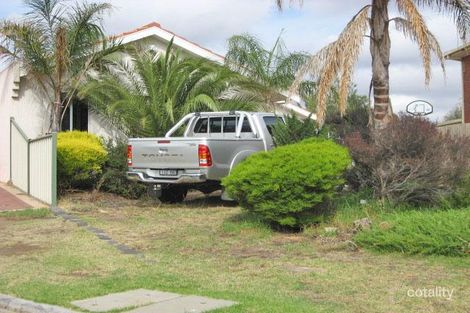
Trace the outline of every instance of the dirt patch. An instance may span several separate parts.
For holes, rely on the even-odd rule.
[[[300,234],[296,235],[294,234],[290,234],[288,235],[279,235],[274,238],[273,238],[272,242],[274,245],[278,245],[281,246],[286,244],[299,243],[304,241],[306,237]]]
[[[325,274],[329,271],[327,269],[319,267],[313,267],[301,266],[294,264],[289,263],[284,265],[283,264],[282,268],[287,271],[294,273],[310,273],[312,272],[316,274]]]
[[[13,256],[30,254],[34,252],[36,252],[42,250],[41,246],[36,245],[26,244],[27,243],[18,242],[18,243],[11,245],[3,247],[0,247],[0,256]]]
[[[156,202],[149,199],[141,200],[137,200],[127,199],[123,197],[109,193],[101,192],[96,193],[90,192],[76,191],[78,192],[69,192],[61,198],[60,205],[66,207],[68,207],[76,211],[89,211],[98,208],[115,209],[129,207],[154,207]]]
[[[2,217],[0,217],[0,229],[4,229],[6,228],[7,220],[6,218]]]

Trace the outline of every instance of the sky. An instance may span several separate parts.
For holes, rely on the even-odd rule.
[[[300,51],[314,53],[330,42],[335,40],[352,16],[371,0],[304,0],[303,6],[294,5],[290,7],[287,0],[285,10],[281,12],[276,8],[274,0],[108,0],[115,8],[104,18],[104,25],[107,33],[112,34],[128,31],[153,21],[159,22],[163,27],[216,52],[225,54],[227,39],[234,34],[249,33],[260,39],[267,49],[271,47],[281,31],[283,40],[290,51]],[[404,110],[407,104],[414,100],[426,100],[434,106],[434,113],[429,117],[434,120],[439,119],[462,101],[461,70],[460,63],[455,61],[446,61],[446,75],[444,76],[436,59],[433,63],[432,79],[429,86],[425,86],[422,65],[417,46],[399,33],[392,29],[391,34],[392,44],[390,74],[391,95],[394,112]],[[436,36],[444,53],[461,45],[455,26],[450,17],[425,8],[422,13],[426,20],[429,28]],[[367,39],[355,71],[354,81],[360,94],[368,94],[371,75],[370,58]],[[0,19],[14,19],[19,17],[26,11],[21,0],[0,0]],[[398,15],[391,0],[390,13],[392,17]]]

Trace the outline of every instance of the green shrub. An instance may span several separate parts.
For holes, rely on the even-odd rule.
[[[452,190],[450,194],[442,199],[441,205],[448,208],[465,208],[470,207],[470,174],[468,174],[461,179],[461,180],[456,182],[456,186]]]
[[[291,114],[284,118],[285,123],[279,120],[274,124],[273,129],[273,139],[276,145],[279,146],[291,144],[299,142],[305,139],[317,136],[318,130],[316,122],[309,117],[304,120],[300,120],[295,114]]]
[[[428,211],[407,211],[384,215],[382,222],[373,226],[371,230],[359,232],[355,237],[355,240],[359,245],[376,250],[389,252],[396,251],[408,254],[415,254],[459,256],[469,255],[470,249],[470,209],[462,210]]]
[[[267,152],[256,153],[234,168],[230,175],[223,179],[222,183],[228,193],[239,202],[242,207],[260,216],[269,222],[283,226],[297,227],[312,223],[325,208],[321,206],[334,195],[336,187],[343,183],[342,173],[348,167],[351,162],[347,149],[331,141],[318,138],[312,138],[296,144],[283,146]]]
[[[106,149],[108,153],[108,158],[104,166],[103,174],[97,187],[98,189],[132,199],[136,199],[139,198],[146,193],[147,187],[143,184],[138,182],[127,180],[126,173],[128,169],[127,164],[127,143],[120,141],[114,142],[109,140],[106,144]]]
[[[107,153],[98,137],[86,132],[73,131],[69,132],[62,132],[58,134],[57,152],[58,176],[59,187],[62,191],[69,188],[89,188],[94,186],[102,172],[102,167],[107,158]]]

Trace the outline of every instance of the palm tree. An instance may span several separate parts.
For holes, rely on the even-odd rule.
[[[294,81],[296,72],[300,69],[302,65],[308,58],[307,54],[299,53],[289,53],[279,36],[274,45],[270,50],[266,50],[258,39],[248,34],[231,36],[228,41],[228,51],[225,58],[226,66],[235,71],[243,75],[246,79],[241,79],[238,83],[238,93],[263,105],[265,110],[275,110],[278,102],[284,99],[280,94],[280,92],[286,91]]]
[[[229,97],[225,92],[233,83],[239,81],[240,75],[224,67],[203,59],[189,58],[182,58],[174,51],[171,41],[165,53],[150,51],[131,51],[131,61],[123,59],[110,64],[98,78],[90,80],[80,88],[79,96],[86,98],[92,108],[129,136],[141,137],[146,136],[162,136],[177,121],[190,112],[201,111],[213,111],[243,109],[248,110],[255,109],[256,104],[249,101],[239,101],[233,97]]]
[[[389,28],[391,23],[407,37],[418,44],[423,63],[425,84],[428,85],[431,77],[431,55],[434,54],[439,60],[444,71],[444,58],[439,44],[434,35],[430,32],[420,11],[419,7],[430,7],[451,14],[464,41],[470,28],[470,1],[463,0],[371,0],[371,4],[364,6],[351,20],[336,40],[319,51],[300,69],[292,86],[292,90],[296,90],[300,85],[304,77],[316,77],[319,82],[317,97],[318,108],[317,116],[321,124],[324,121],[328,94],[335,80],[339,80],[339,106],[341,113],[345,112],[348,91],[353,73],[364,39],[369,38],[370,51],[372,59],[372,77],[371,86],[373,90],[374,104],[373,118],[375,127],[381,128],[389,122],[393,113],[389,93],[389,70],[391,41],[390,43]],[[401,16],[390,18],[388,9],[391,2],[395,3]],[[280,0],[275,1],[281,10],[284,3]]]
[[[0,59],[5,59],[11,62],[17,62],[38,85],[49,100],[50,118],[50,131],[59,131],[62,118],[66,108],[76,93],[78,84],[90,70],[96,66],[108,55],[118,50],[119,46],[106,39],[101,24],[103,14],[111,9],[110,3],[86,3],[70,6],[67,0],[24,0],[25,5],[30,9],[23,21],[11,21],[7,20],[0,22]]]

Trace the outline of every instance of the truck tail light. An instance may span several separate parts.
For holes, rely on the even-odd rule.
[[[127,164],[128,166],[132,166],[132,156],[133,158],[132,151],[132,145],[128,145],[127,148]]]
[[[208,146],[200,144],[198,147],[199,165],[199,166],[206,167],[211,167],[212,165],[212,159],[210,150]]]

